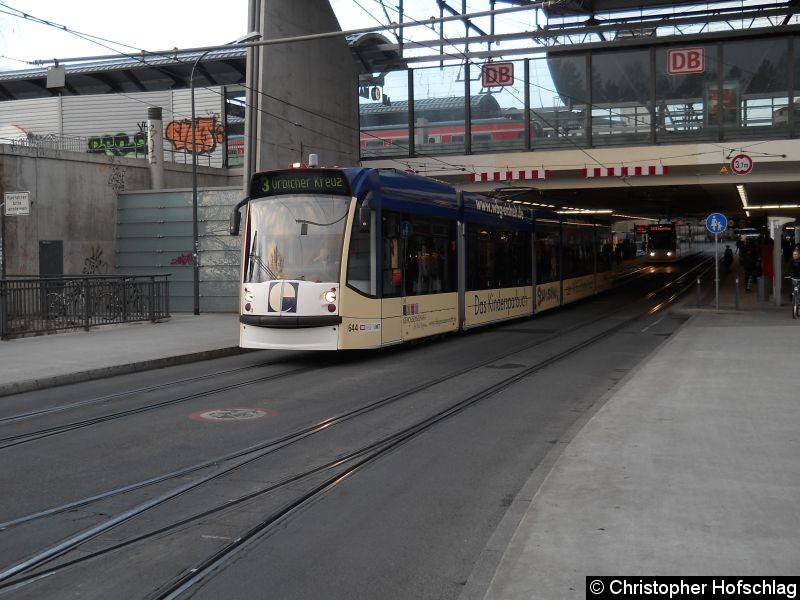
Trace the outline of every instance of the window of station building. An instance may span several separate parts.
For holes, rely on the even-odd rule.
[[[586,143],[586,124],[588,99],[586,55],[552,56],[545,59],[537,59],[529,61],[529,85],[531,132],[533,148],[582,145]],[[553,88],[558,91],[553,96]]]
[[[383,296],[388,297],[432,294],[457,291],[456,226],[456,222],[415,215],[387,211],[382,213],[383,262],[382,269]]]
[[[226,167],[240,166],[244,164],[244,130],[246,99],[244,88],[233,87],[225,89],[225,130],[226,156],[225,163]]]
[[[414,98],[414,139],[415,151],[420,154],[457,154],[465,152],[466,125],[465,120],[466,111],[465,96],[465,66],[458,65],[449,67],[420,68],[413,71]],[[481,97],[476,95],[473,101],[480,101]]]
[[[475,88],[479,88],[479,93],[475,95],[476,89],[472,89],[471,118],[472,148],[473,153],[524,150],[528,148],[525,138],[526,130],[524,103],[525,99],[525,61],[504,61],[496,63],[491,62],[470,66]]]
[[[360,150],[362,158],[373,158],[387,156],[408,156],[409,152],[408,142],[409,136],[408,76],[407,71],[397,71],[384,74],[380,78],[359,86],[360,142]]]
[[[727,132],[734,132],[738,135],[762,136],[766,127],[786,130],[788,125],[789,71],[789,38],[776,39],[727,42],[723,45],[723,75],[724,79],[723,102],[724,127]]]
[[[560,279],[560,257],[559,252],[561,236],[561,226],[559,222],[555,221],[537,219],[536,224],[535,247],[536,273],[536,280],[537,284],[549,283]]]
[[[565,222],[563,228],[564,232],[563,243],[563,278],[567,279],[592,274],[594,270],[594,229],[591,224],[576,222]]]
[[[717,63],[717,49],[715,45],[694,44],[689,47],[660,47],[655,50],[656,76],[656,141],[661,142],[670,142],[696,140],[714,140],[718,138],[719,128],[716,118],[718,112],[716,108],[709,110],[710,99],[717,105],[716,99],[719,95],[719,87]]]
[[[592,124],[592,145],[596,146],[626,143],[645,143],[651,136],[650,92],[651,70],[649,49],[631,51],[594,53],[592,57]]]
[[[790,134],[795,137],[800,131],[800,98],[798,92],[800,89],[800,40],[794,37],[793,42],[794,63],[793,96],[794,102],[793,104],[792,119],[789,119],[789,111],[788,106],[786,112],[787,121],[791,129]]]
[[[497,228],[469,222],[467,234],[467,288],[471,290],[480,290],[532,285],[530,236],[529,232],[507,228]]]

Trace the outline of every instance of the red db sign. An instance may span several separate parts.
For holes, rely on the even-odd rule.
[[[482,88],[494,87],[509,86],[514,84],[514,63],[510,62],[483,63],[481,72]]]
[[[668,62],[668,74],[679,74],[702,73],[705,71],[705,48],[685,48],[683,49],[669,49],[667,54]]]

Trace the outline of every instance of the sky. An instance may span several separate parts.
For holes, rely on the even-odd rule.
[[[127,0],[0,0],[0,71],[28,69],[27,61],[50,60],[57,58],[103,56],[133,49],[110,43],[115,42],[150,51],[225,44],[246,34],[248,0]],[[381,0],[329,0],[344,30],[374,26],[388,21]],[[404,5],[408,15],[421,19],[438,14],[435,0],[405,0]],[[110,40],[94,43],[61,29],[19,17],[20,12],[74,31]],[[468,10],[487,10],[489,0],[469,0]],[[386,11],[395,20],[397,0],[385,0]],[[460,8],[461,0],[452,0],[450,4]]]

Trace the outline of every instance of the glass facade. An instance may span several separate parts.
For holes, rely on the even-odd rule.
[[[693,45],[688,48],[659,48],[655,50],[656,124],[656,142],[706,141],[719,139],[719,129],[716,106],[708,107],[709,99],[715,104],[718,91],[719,78],[717,72],[717,48],[713,45]]]
[[[773,129],[777,132],[788,123],[789,57],[788,39],[731,42],[723,46],[723,100],[728,94],[730,103],[736,107],[722,112],[726,115],[724,126],[726,137],[762,137],[765,129]]]
[[[469,66],[459,66],[419,69],[413,71],[414,101],[414,146],[417,153],[426,155],[435,154],[463,154],[465,150],[466,120],[465,83],[468,77]]]
[[[587,64],[586,55],[578,56],[558,56],[545,59],[531,60],[529,64],[531,105],[530,110],[534,142],[534,148],[586,144],[586,124],[589,93],[587,81]]]
[[[565,148],[719,141],[754,138],[784,138],[796,135],[800,126],[796,111],[790,115],[790,103],[800,82],[800,43],[795,35],[759,39],[703,42],[644,48],[555,53],[543,58],[419,68],[384,74],[383,100],[361,102],[361,157],[413,156],[535,150],[543,148]]]
[[[649,84],[651,80],[650,50],[637,50],[598,54],[592,56],[591,79],[592,100],[591,123],[592,145],[597,146],[619,143],[633,144],[649,142],[651,133],[651,102]]]

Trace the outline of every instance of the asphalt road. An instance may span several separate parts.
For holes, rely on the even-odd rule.
[[[367,443],[540,362],[598,333],[599,339],[420,433],[336,484],[256,538],[192,592],[194,598],[367,599],[456,599],[515,495],[537,469],[551,461],[602,402],[609,390],[680,325],[682,319],[662,311],[629,323],[624,318],[641,313],[641,307],[612,315],[608,312],[645,290],[639,286],[625,292],[615,291],[550,314],[417,345],[369,353],[319,354],[260,352],[21,395],[4,402],[1,417],[24,407],[50,407],[170,382],[182,382],[151,391],[126,394],[1,427],[2,437],[98,418],[96,423],[4,448],[0,487],[11,492],[0,496],[0,522],[199,463],[253,445],[465,368],[459,377],[419,391],[290,446],[193,494],[153,511],[85,545],[72,558],[109,547],[120,539],[150,530],[206,507],[306,470]],[[13,598],[141,598],[234,537],[237,525],[255,522],[311,485],[304,479],[249,503],[237,512],[211,516],[153,542],[132,545],[7,592]],[[48,519],[0,531],[0,566],[6,568],[50,543],[70,538],[122,508],[148,501],[170,487],[166,483]],[[255,419],[205,419],[214,410],[233,408],[260,411]],[[601,333],[617,323],[616,331]]]

